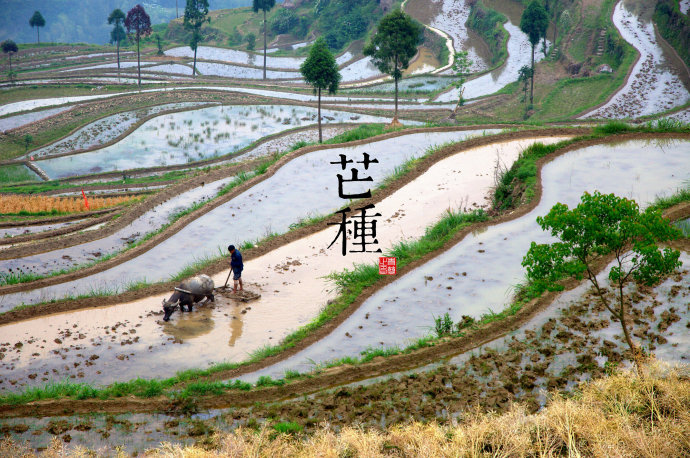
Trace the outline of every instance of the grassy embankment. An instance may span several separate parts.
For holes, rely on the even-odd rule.
[[[654,15],[654,20],[660,33],[678,53],[685,63],[686,66],[690,66],[690,18],[680,11],[678,0],[659,0],[656,4]]]
[[[252,354],[248,360],[240,363],[222,363],[203,370],[186,370],[167,380],[137,380],[96,388],[84,384],[62,383],[35,388],[0,398],[0,404],[18,404],[43,399],[52,399],[66,397],[81,399],[94,398],[108,399],[114,396],[133,395],[141,397],[157,396],[163,394],[173,399],[193,402],[195,395],[218,394],[230,389],[252,389],[247,385],[236,382],[211,382],[204,380],[207,376],[257,362],[291,348],[339,314],[354,302],[363,289],[381,280],[375,265],[357,265],[354,269],[330,274],[329,278],[337,285],[340,293],[336,300],[323,309],[314,320],[286,337],[280,344],[261,348]],[[536,184],[536,160],[580,140],[602,138],[616,133],[631,132],[671,132],[690,133],[690,127],[665,121],[643,126],[633,127],[621,122],[615,122],[596,128],[591,136],[580,137],[551,145],[535,144],[525,150],[511,168],[502,175],[494,197],[495,209],[508,209],[532,198]],[[384,357],[413,351],[420,348],[434,345],[442,338],[464,336],[468,328],[474,329],[485,324],[501,320],[518,312],[524,304],[542,294],[543,290],[527,284],[517,285],[516,300],[499,313],[489,312],[477,320],[470,320],[457,323],[436,323],[436,336],[425,336],[403,349],[395,348],[372,349],[362,352],[361,356],[344,358],[328,363],[329,367],[345,364],[362,364],[380,356]],[[475,222],[486,220],[486,215],[482,211],[466,214],[449,212],[417,241],[397,244],[389,253],[398,258],[400,268],[421,257],[440,248],[457,232]],[[256,387],[282,385],[288,381],[305,375],[289,371],[283,379],[272,380],[268,377],[262,377]],[[661,209],[690,200],[690,192],[683,190],[676,195],[662,201],[658,204]],[[398,177],[408,173],[420,159],[403,164],[395,173]],[[183,390],[174,390],[175,385],[185,382]],[[204,266],[200,264],[189,270],[188,274]],[[433,154],[434,149],[430,149],[428,154]]]
[[[484,121],[488,119],[521,120],[527,119],[531,122],[553,122],[567,120],[603,102],[622,85],[629,70],[636,58],[636,51],[620,35],[610,19],[616,0],[600,0],[601,5],[594,5],[584,11],[580,32],[569,34],[575,27],[574,23],[570,28],[560,30],[556,45],[562,52],[566,52],[577,62],[584,62],[589,58],[585,66],[592,76],[578,77],[570,77],[560,63],[550,57],[539,62],[536,67],[533,110],[529,111],[527,101],[523,100],[522,85],[517,82],[511,83],[497,93],[503,95],[502,103],[491,108],[487,114],[492,117],[482,117],[473,112],[459,113],[458,120],[467,121]],[[606,30],[604,52],[603,56],[589,56],[585,54],[590,37],[599,30]],[[601,64],[609,64],[613,70],[611,74],[595,72]],[[571,11],[571,17],[578,15],[577,6]],[[571,44],[563,40],[570,36],[574,39]]]

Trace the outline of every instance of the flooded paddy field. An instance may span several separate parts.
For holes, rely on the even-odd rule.
[[[157,281],[166,279],[194,260],[217,255],[219,247],[225,248],[228,237],[240,245],[244,242],[251,242],[271,234],[286,232],[290,225],[314,214],[328,214],[343,205],[336,192],[327,194],[317,201],[309,199],[315,193],[322,194],[325,188],[333,189],[333,166],[328,163],[340,153],[354,155],[368,153],[380,161],[380,165],[371,169],[373,181],[366,187],[374,187],[406,160],[422,155],[428,147],[452,141],[460,141],[471,136],[496,131],[462,131],[412,134],[358,146],[316,151],[296,158],[279,169],[276,174],[237,196],[227,203],[209,212],[159,245],[127,263],[83,279],[22,293],[0,296],[0,311],[6,311],[22,303],[29,304],[104,289],[117,289],[142,280]],[[226,227],[228,219],[232,221],[232,232],[217,231],[217,227]],[[407,148],[401,155],[398,146],[403,138]],[[276,185],[283,182],[290,183],[290,187]],[[186,253],[183,259],[177,256],[181,252]]]
[[[197,59],[202,59],[216,61],[221,61],[259,67],[263,65],[263,56],[255,53],[226,48],[220,48],[205,46],[199,46],[197,50]],[[284,69],[297,71],[306,58],[267,56],[266,64],[268,68],[275,69]],[[192,50],[188,47],[177,47],[165,51],[166,56],[192,58],[194,55]]]
[[[597,190],[635,199],[643,205],[653,201],[657,195],[672,194],[690,178],[690,166],[687,160],[688,141],[681,141],[659,144],[646,141],[631,141],[621,144],[594,146],[567,153],[546,164],[542,172],[543,195],[539,205],[528,214],[516,220],[491,227],[467,237],[443,254],[378,291],[368,299],[342,324],[326,338],[275,366],[247,375],[246,379],[255,380],[262,375],[278,376],[287,370],[308,371],[313,365],[356,354],[369,348],[403,347],[413,340],[428,334],[433,327],[433,318],[448,312],[458,322],[463,314],[477,319],[490,310],[501,311],[511,299],[513,288],[525,278],[521,261],[531,242],[546,243],[553,239],[536,224],[536,216],[545,214],[557,201],[573,206],[584,192]]]
[[[190,163],[233,153],[268,135],[273,135],[283,131],[317,123],[316,108],[288,105],[242,105],[212,107],[163,115],[147,121],[125,138],[112,145],[96,150],[69,156],[38,160],[34,162],[53,179],[96,173]],[[322,123],[362,122],[386,122],[386,118],[322,109]],[[92,128],[101,131],[100,123]],[[101,122],[109,125],[110,119]],[[124,114],[114,116],[129,117]]]
[[[176,314],[161,333],[161,323],[156,320],[161,311],[160,296],[102,309],[85,310],[3,326],[3,335],[20,337],[27,350],[17,361],[7,360],[11,380],[30,381],[31,371],[40,366],[51,373],[46,377],[71,376],[107,383],[118,373],[118,379],[145,374],[145,367],[156,367],[159,375],[171,374],[183,367],[196,367],[222,360],[242,360],[250,352],[266,344],[278,342],[287,332],[309,321],[334,293],[321,274],[351,266],[353,262],[371,262],[378,254],[367,253],[343,257],[337,248],[326,250],[334,235],[332,230],[325,230],[273,251],[252,261],[245,270],[246,278],[254,279],[250,289],[259,290],[263,298],[251,303],[249,308],[222,297],[211,307],[203,307],[193,313]],[[382,248],[387,249],[400,239],[416,238],[448,209],[466,205],[476,208],[491,185],[493,165],[497,154],[510,163],[530,141],[521,140],[475,149],[454,155],[423,175],[424,179],[414,181],[378,204],[376,208],[385,218],[386,231],[378,237]],[[76,354],[68,350],[64,359],[56,360],[45,342],[64,341],[58,334],[76,324],[71,332],[79,341],[80,350],[97,351],[99,356],[84,368]],[[173,245],[179,252],[183,240],[172,240],[191,230],[191,244],[210,246],[203,238],[213,224],[204,220],[219,217],[211,212],[168,240],[143,256],[147,257],[151,251],[168,252]],[[243,230],[243,219],[255,218],[254,225],[261,227],[263,203],[266,197],[260,183],[246,192],[257,198],[250,216],[246,217],[237,204],[241,196],[229,202],[230,209],[238,209],[235,217],[231,218],[233,231],[251,236],[250,230]],[[108,345],[100,338],[102,326],[110,327],[113,317],[127,325],[107,336]],[[136,273],[135,264],[143,264],[143,258],[119,266],[120,272]],[[154,256],[150,258],[163,274],[171,261]],[[128,369],[117,371],[103,369],[120,365],[123,357],[120,350],[126,351]],[[83,375],[64,371],[65,360],[70,367],[77,362]],[[168,347],[175,338],[187,350],[170,352]],[[24,335],[29,329],[44,336],[29,343]],[[337,157],[341,149],[332,149],[320,160]],[[221,354],[213,342],[230,342]],[[225,273],[221,272],[214,278],[217,285],[223,285]],[[298,314],[290,305],[296,302],[303,304]],[[192,350],[196,356],[193,362],[183,356]],[[281,231],[275,216],[270,223],[275,230]],[[81,283],[92,285],[101,273]],[[448,132],[446,138],[459,138],[459,132]],[[386,156],[377,154],[380,164],[387,164]],[[300,169],[291,167],[283,173],[293,174]],[[226,241],[229,234],[212,234]],[[431,190],[428,183],[435,180],[440,182]],[[415,144],[415,138],[404,138],[407,144]],[[300,201],[293,192],[293,207]],[[112,342],[119,343],[128,341],[112,350]],[[279,197],[272,205],[282,204]],[[127,337],[134,334],[142,340]],[[276,187],[268,183],[267,190]]]
[[[71,109],[72,107],[63,107],[38,111],[24,114],[0,118],[0,132],[4,132],[50,117]]]
[[[689,84],[687,70],[672,57],[670,51],[661,47],[651,20],[651,12],[640,11],[640,6],[631,1],[619,1],[614,10],[613,21],[622,37],[638,51],[640,56],[624,86],[604,105],[582,117],[613,119],[631,118],[663,112],[684,104],[690,100]]]
[[[167,223],[177,213],[184,210],[193,205],[215,197],[221,189],[235,177],[228,177],[184,192],[153,208],[121,229],[105,237],[89,242],[56,250],[19,258],[1,260],[0,264],[3,269],[14,271],[20,269],[24,272],[42,275],[65,269],[69,269],[95,261],[102,257],[115,253],[130,246]]]
[[[504,65],[488,73],[470,80],[464,84],[464,99],[471,99],[492,94],[496,92],[512,82],[517,81],[519,69],[523,66],[531,64],[531,45],[526,34],[521,31],[519,27],[509,20],[503,25],[509,35],[507,43],[508,56]],[[444,102],[457,101],[459,97],[459,91],[456,87],[437,96],[435,101]],[[535,51],[535,62],[543,59],[543,53]],[[547,39],[547,46],[551,44]]]
[[[93,122],[85,126],[63,139],[44,147],[32,151],[24,157],[41,158],[91,148],[108,143],[123,135],[144,118],[152,116],[165,111],[188,109],[206,104],[191,102],[181,102],[154,106],[108,116]]]
[[[467,0],[436,0],[427,2],[422,0],[409,0],[406,5],[406,10],[422,22],[447,33],[452,40],[455,52],[468,51],[468,57],[473,63],[470,69],[471,73],[486,70],[489,66],[487,53],[481,40],[469,30],[466,24],[470,14],[470,6]],[[472,33],[474,40],[470,39]]]
[[[555,392],[572,393],[580,382],[601,377],[607,370],[628,365],[629,351],[621,342],[620,327],[591,297],[587,287],[583,285],[560,296],[554,305],[517,330],[503,338],[464,354],[427,367],[358,382],[277,403],[257,404],[251,407],[202,410],[184,415],[158,414],[83,415],[40,418],[22,418],[2,419],[0,428],[15,439],[28,441],[33,448],[46,447],[52,437],[57,435],[71,446],[88,445],[104,452],[122,444],[128,453],[135,453],[163,441],[182,443],[202,442],[216,431],[231,431],[239,426],[250,426],[269,421],[297,421],[309,432],[326,420],[337,428],[357,422],[367,427],[383,427],[412,419],[444,423],[460,418],[467,409],[475,407],[500,412],[506,411],[512,402],[521,402],[530,413],[536,411]],[[690,290],[687,286],[689,271],[685,269],[655,287],[633,291],[634,303],[629,319],[634,325],[635,341],[664,361],[686,361],[690,346],[686,329],[690,324]],[[690,255],[683,253],[681,259],[686,267],[690,262]]]

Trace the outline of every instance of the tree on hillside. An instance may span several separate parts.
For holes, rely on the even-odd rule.
[[[31,18],[30,17],[29,23],[32,28],[36,27],[37,35],[37,43],[40,43],[40,35],[39,31],[40,27],[44,27],[46,23],[45,19],[39,11],[35,11]]]
[[[545,37],[548,24],[548,17],[545,8],[537,0],[533,0],[524,11],[521,18],[520,27],[523,32],[528,35],[532,47],[531,66],[532,70],[530,96],[530,104],[533,104],[534,70],[534,59],[535,47],[541,38]]]
[[[110,14],[108,18],[108,24],[114,25],[114,26],[111,32],[110,44],[116,43],[117,49],[117,61],[118,71],[120,68],[120,57],[119,55],[120,43],[125,40],[126,36],[125,31],[122,25],[125,19],[125,13],[120,9],[114,9]]]
[[[451,117],[454,117],[459,107],[463,105],[465,101],[464,96],[464,84],[468,75],[469,75],[470,69],[473,63],[469,58],[469,51],[463,51],[455,53],[452,68],[454,71],[457,78],[453,83],[454,86],[458,88],[459,92],[458,103]]]
[[[321,111],[321,91],[326,88],[330,94],[335,94],[338,88],[341,77],[336,60],[330,51],[324,39],[320,36],[310,49],[309,55],[300,67],[300,71],[306,82],[314,88],[314,92],[318,94],[318,117],[319,143],[322,142]]]
[[[531,80],[532,74],[532,70],[529,66],[525,65],[519,69],[518,74],[518,82],[523,84],[523,100],[521,101],[527,102],[527,93],[529,81]]]
[[[141,83],[140,60],[140,41],[142,37],[146,37],[152,33],[150,18],[142,6],[138,4],[128,12],[124,23],[128,34],[131,40],[135,40],[137,44],[137,50],[138,84],[140,87]]]
[[[184,15],[184,27],[187,29],[192,31],[192,37],[190,43],[190,47],[194,52],[193,75],[194,77],[196,74],[196,59],[198,44],[202,39],[201,28],[203,24],[211,20],[208,18],[209,6],[208,0],[187,0]]]
[[[252,8],[255,13],[261,10],[263,11],[264,39],[264,53],[263,76],[264,81],[266,78],[267,40],[267,26],[266,17],[267,11],[270,11],[275,5],[275,0],[253,0]]]
[[[648,209],[642,213],[634,200],[594,192],[594,194],[585,193],[581,198],[581,203],[571,210],[565,204],[557,203],[546,216],[537,218],[538,224],[561,241],[550,244],[537,244],[533,242],[522,263],[527,269],[527,276],[541,290],[556,290],[563,289],[555,283],[562,278],[573,277],[579,280],[585,278],[591,283],[600,302],[621,325],[625,340],[631,351],[636,365],[640,363],[638,349],[632,339],[628,323],[630,298],[626,297],[625,286],[632,282],[653,285],[680,266],[678,251],[667,248],[660,250],[656,244],[679,238],[680,231],[663,218],[660,211]],[[609,283],[613,293],[613,300],[609,297],[606,286],[599,283],[595,270],[595,263],[608,255],[614,255],[613,265],[608,274]]]
[[[379,70],[392,76],[395,82],[395,113],[393,124],[397,124],[398,110],[398,83],[402,75],[402,71],[408,67],[410,61],[417,52],[417,46],[423,41],[423,26],[400,10],[395,10],[382,18],[375,33],[370,42],[363,50],[364,55],[372,57],[372,61]]]
[[[3,53],[8,54],[9,60],[9,65],[10,75],[12,74],[12,70],[11,59],[12,54],[18,52],[18,47],[16,43],[14,41],[10,40],[4,40],[0,45],[2,48]]]

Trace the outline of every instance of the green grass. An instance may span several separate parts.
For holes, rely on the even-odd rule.
[[[510,168],[502,173],[494,192],[493,203],[495,209],[504,210],[516,207],[523,199],[527,202],[531,201],[535,191],[537,169],[536,164],[537,160],[561,148],[582,140],[602,138],[615,134],[631,132],[646,133],[690,133],[690,124],[683,124],[672,121],[661,120],[651,122],[638,126],[633,126],[621,121],[612,121],[595,127],[591,135],[582,136],[549,145],[545,145],[541,143],[534,143],[524,150]]]
[[[16,165],[8,165],[0,167],[0,183],[21,183],[19,182],[41,181],[40,177],[23,165],[18,164]]]

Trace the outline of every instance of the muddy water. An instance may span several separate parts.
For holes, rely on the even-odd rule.
[[[277,171],[275,175],[251,188],[224,205],[208,213],[167,240],[134,260],[95,275],[75,281],[23,293],[0,296],[0,311],[7,310],[22,303],[35,303],[72,294],[82,294],[105,288],[114,289],[138,280],[160,281],[179,271],[184,266],[199,258],[217,255],[219,247],[225,248],[231,241],[238,245],[245,241],[254,241],[276,232],[281,233],[287,231],[290,225],[314,213],[327,214],[340,207],[343,199],[338,199],[336,169],[328,163],[339,158],[338,154],[361,155],[366,152],[380,161],[378,167],[370,167],[373,182],[366,183],[367,187],[374,187],[407,159],[420,156],[430,146],[461,140],[471,135],[480,135],[485,131],[454,131],[456,132],[412,134],[359,146],[316,151],[294,159]],[[323,196],[315,201],[310,197],[316,194]],[[401,144],[405,149],[401,153]]]
[[[235,178],[228,177],[193,189],[183,193],[153,208],[122,229],[106,237],[86,243],[26,257],[0,261],[1,269],[20,269],[26,273],[44,274],[69,268],[95,261],[102,257],[123,249],[140,240],[149,233],[160,228],[164,224],[169,222],[170,217],[196,203],[204,201],[215,197],[222,188]]]
[[[417,59],[409,65],[408,69],[403,72],[404,76],[410,75],[427,74],[439,67],[440,65],[439,61],[435,54],[428,48],[422,45],[419,49],[419,55]]]
[[[614,10],[613,21],[623,38],[640,52],[640,58],[633,68],[632,73],[624,87],[618,91],[607,104],[582,117],[615,118],[632,118],[662,112],[684,104],[690,101],[690,93],[682,81],[688,79],[687,70],[678,63],[669,50],[664,50],[660,45],[651,18],[651,8],[634,1],[619,1]]]
[[[244,106],[220,106],[163,115],[147,121],[125,138],[114,144],[101,149],[75,155],[37,161],[38,165],[53,179],[86,174],[188,163],[211,158],[235,152],[266,136],[276,134],[282,131],[316,123],[317,112],[316,108],[279,105],[248,105]],[[326,110],[321,112],[324,123],[359,122],[386,122],[387,118]]]
[[[531,242],[546,243],[553,239],[536,225],[536,217],[544,214],[557,202],[575,205],[584,191],[598,190],[632,198],[643,204],[653,201],[656,196],[673,193],[690,178],[690,162],[687,155],[689,141],[663,142],[630,141],[620,144],[595,146],[568,153],[547,164],[542,171],[544,191],[542,199],[535,210],[516,220],[470,235],[445,253],[379,291],[369,299],[344,323],[329,336],[285,361],[263,371],[247,375],[248,380],[263,375],[278,375],[289,369],[302,371],[309,370],[313,364],[357,354],[369,347],[405,346],[412,340],[430,333],[433,328],[433,318],[448,312],[456,322],[465,314],[477,318],[490,310],[500,311],[510,300],[514,286],[525,279],[521,261]]]
[[[323,277],[325,273],[350,267],[356,262],[372,262],[379,253],[350,254],[342,256],[337,245],[332,250],[327,248],[337,232],[330,228],[247,262],[243,276],[248,283],[247,288],[262,293],[261,299],[248,304],[250,309],[219,294],[214,308],[202,307],[190,314],[177,312],[169,323],[158,322],[152,313],[160,313],[160,296],[102,309],[81,311],[4,326],[1,332],[8,344],[23,342],[20,351],[8,347],[7,357],[3,359],[6,382],[17,381],[17,385],[43,382],[42,378],[72,377],[103,382],[148,375],[147,368],[160,376],[170,375],[183,368],[202,367],[209,363],[226,360],[237,361],[264,345],[276,343],[292,330],[310,321],[334,294],[330,285]],[[382,215],[377,236],[381,248],[385,250],[401,239],[416,238],[448,209],[485,207],[484,198],[493,181],[492,171],[497,155],[509,165],[530,141],[524,140],[489,146],[458,154],[437,164],[421,177],[378,204],[375,210]],[[257,198],[254,211],[260,213],[260,197],[255,186],[250,192]],[[216,285],[223,285],[227,277],[224,272],[214,278]],[[333,150],[321,160],[337,159],[340,150]],[[291,173],[314,165],[313,159],[309,162],[286,172]],[[158,270],[164,270],[168,263],[161,258]],[[194,225],[203,228],[212,227],[200,220]],[[319,207],[312,201],[308,206],[318,213]],[[328,190],[322,188],[323,200],[327,199]],[[412,145],[415,139],[405,139],[407,145]],[[381,162],[385,155],[375,156]],[[181,347],[170,351],[170,345]],[[231,217],[230,227],[236,226]]]
[[[508,84],[517,80],[519,70],[522,66],[531,64],[531,45],[526,34],[521,31],[521,29],[509,20],[504,26],[509,35],[507,46],[509,55],[504,65],[491,72],[466,82],[464,86],[464,99],[470,99],[491,94],[499,90]],[[459,96],[459,90],[453,87],[450,91],[443,93],[436,98],[436,101],[443,102],[457,101]],[[540,61],[543,57],[543,53],[537,49],[535,52],[535,61]],[[547,39],[547,46],[550,44]]]

